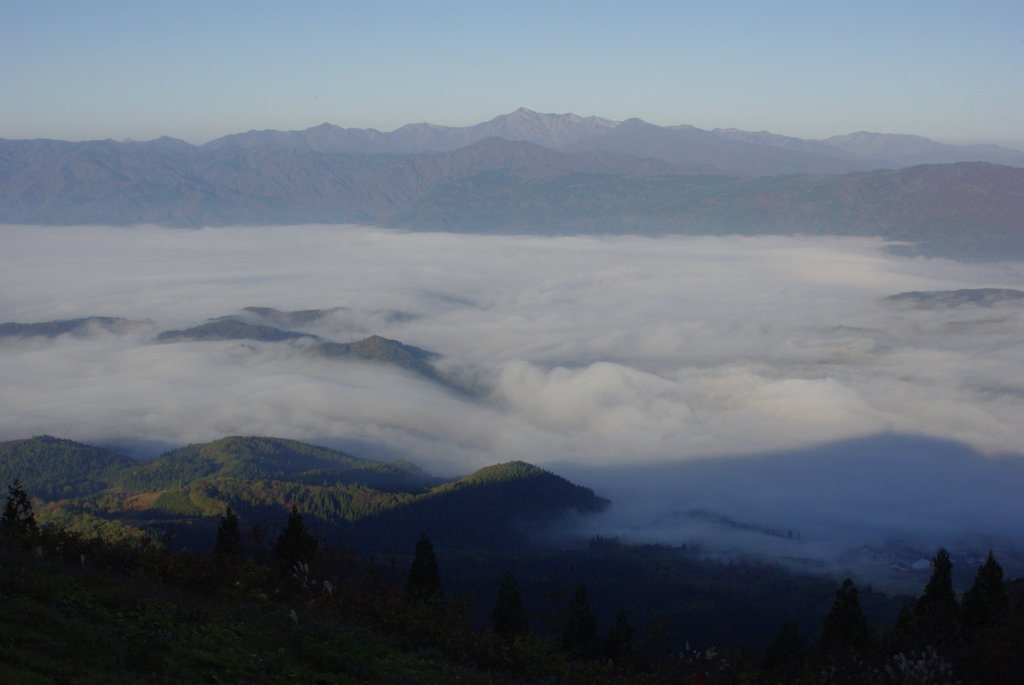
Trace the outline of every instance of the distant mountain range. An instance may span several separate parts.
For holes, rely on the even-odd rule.
[[[258,225],[318,222],[379,223],[398,210],[408,207],[436,187],[488,170],[509,169],[548,176],[575,172],[634,176],[679,174],[688,171],[661,160],[646,160],[622,154],[595,152],[567,155],[537,145],[491,138],[451,152],[401,155],[330,154],[273,146],[246,148],[227,146],[210,150],[160,140],[144,143],[29,141],[0,141],[0,221],[7,223],[49,224],[104,223],[116,224],[155,223],[177,226],[252,224]]]
[[[635,119],[618,122],[600,118],[536,113],[522,109],[474,126],[457,128],[414,123],[389,133],[324,125],[302,131],[255,131],[227,136],[198,147],[166,137],[143,143],[106,141],[0,140],[0,222],[45,225],[157,223],[172,226],[350,223],[475,232],[693,234],[810,234],[873,235],[914,243],[920,253],[971,259],[1024,257],[1024,153],[996,146],[949,146],[915,136],[862,133],[815,141],[725,128],[708,132],[691,126],[660,127]]]
[[[407,125],[388,133],[370,129],[343,128],[327,123],[301,131],[252,131],[224,136],[202,146],[209,150],[231,145],[246,148],[268,145],[326,153],[403,154],[454,150],[492,137],[532,143],[565,152],[594,151],[617,151],[629,155],[662,159],[680,165],[711,165],[721,172],[754,175],[772,175],[788,173],[842,173],[929,164],[981,161],[1024,168],[1024,152],[993,145],[956,146],[943,144],[918,136],[861,132],[819,140],[807,140],[768,133],[721,129],[706,131],[687,125],[660,127],[635,118],[620,122],[596,117],[582,117],[572,114],[544,114],[523,108],[470,127],[447,127],[424,123]]]

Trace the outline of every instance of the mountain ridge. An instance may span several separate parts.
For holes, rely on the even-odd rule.
[[[760,175],[788,172],[779,170],[789,167],[792,173],[840,173],[912,166],[920,164],[978,161],[1024,167],[1024,152],[995,145],[946,145],[920,136],[859,131],[818,140],[733,129],[717,129],[706,131],[690,125],[657,126],[635,118],[618,121],[595,116],[584,117],[574,114],[539,113],[522,107],[517,110],[471,126],[453,127],[425,123],[407,124],[387,133],[374,129],[343,128],[326,122],[308,129],[287,131],[257,130],[223,136],[202,145],[210,150],[228,145],[248,147],[270,144],[328,153],[417,153],[431,151],[450,151],[490,137],[529,142],[562,151],[608,149],[610,143],[601,137],[619,133],[618,150],[645,158],[644,150],[653,150],[657,158],[683,165],[710,163],[657,148],[659,141],[674,141],[673,148],[702,137],[705,159],[713,149],[718,156],[749,157],[730,166],[712,161],[711,165],[732,173],[742,172]],[[649,140],[621,141],[621,127],[649,126]],[[711,136],[745,145],[716,146]],[[756,147],[786,151],[774,155]]]
[[[510,172],[487,172],[439,187],[409,208],[395,215],[386,225],[456,232],[572,234],[585,233],[631,233],[643,235],[810,235],[875,236],[908,244],[901,251],[960,259],[1010,259],[1024,256],[1024,169],[981,163],[961,163],[948,165],[924,165],[900,170],[831,176],[762,177],[741,179],[717,176],[641,178],[571,175],[541,183]]]
[[[387,133],[373,129],[344,128],[325,122],[317,126],[299,131],[253,130],[243,133],[227,135],[205,143],[202,148],[213,149],[227,145],[251,147],[267,144],[274,144],[320,152],[387,153],[401,154],[450,151],[492,137],[499,137],[511,141],[531,142],[550,148],[556,148],[605,129],[612,129],[620,123],[598,117],[581,117],[570,113],[560,115],[544,114],[521,108],[512,113],[498,116],[488,121],[465,127],[450,127],[426,123],[407,124]]]
[[[326,154],[272,146],[242,148],[229,146],[212,150],[105,141],[65,145],[54,144],[24,145],[0,140],[0,158],[17,161],[20,167],[0,180],[0,222],[61,225],[101,223],[119,224],[156,223],[178,226],[328,222],[372,223],[424,196],[431,188],[489,169],[518,168],[545,176],[577,172],[653,175],[706,173],[707,168],[685,169],[660,160],[646,160],[627,155],[594,151],[567,155],[535,144],[490,138],[453,151],[403,155]]]
[[[452,150],[402,153],[314,152],[308,136],[293,141],[197,146],[165,138],[139,143],[0,140],[0,223],[45,225],[110,224],[129,225],[153,223],[167,226],[288,225],[315,223],[381,225],[416,230],[537,233],[758,234],[870,235],[917,244],[917,253],[971,260],[1024,257],[1024,153],[990,146],[947,146],[915,136],[858,133],[816,141],[727,129],[706,131],[687,125],[660,127],[633,118],[622,122],[572,115],[544,115],[522,109],[478,125],[454,129],[426,124],[400,128],[403,136],[435,136],[435,147],[454,146],[483,135],[491,135]],[[904,166],[905,161],[960,159],[966,156],[996,155],[1005,164],[969,160]],[[879,155],[899,158],[892,169],[866,170],[887,162]],[[508,140],[491,134],[540,140]],[[337,131],[320,127],[327,138]]]

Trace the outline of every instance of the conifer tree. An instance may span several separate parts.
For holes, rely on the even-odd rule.
[[[820,641],[820,649],[827,653],[845,649],[862,650],[867,646],[869,639],[868,626],[859,602],[858,591],[852,579],[846,578],[836,592],[836,596],[830,612],[825,619]]]
[[[597,656],[599,644],[597,636],[597,620],[591,609],[587,595],[587,589],[585,584],[581,583],[577,585],[574,596],[569,601],[568,613],[563,627],[562,642],[563,649],[570,654],[582,658],[592,658]]]
[[[1003,570],[990,550],[987,560],[979,569],[972,587],[963,595],[964,624],[969,630],[999,622],[1008,614],[1009,604],[1003,581]]]
[[[7,537],[18,537],[33,534],[39,530],[35,520],[31,502],[20,480],[16,480],[8,488],[8,495],[6,499],[3,516],[0,520],[0,535]]]
[[[960,618],[961,608],[952,581],[952,564],[948,551],[940,546],[933,560],[933,571],[921,597],[915,603],[911,634],[920,649],[929,644],[938,649],[946,649],[958,641],[961,624]]]
[[[799,633],[798,626],[795,621],[787,621],[782,627],[778,636],[765,653],[763,660],[764,669],[773,670],[785,669],[802,661],[804,656],[803,639]]]
[[[614,624],[605,640],[604,647],[605,656],[614,661],[618,662],[627,660],[633,657],[635,632],[628,620],[628,611],[620,610],[616,615]]]
[[[940,546],[933,560],[933,572],[921,598],[917,602],[915,609],[917,614],[937,614],[945,616],[955,615],[957,608],[957,599],[952,583],[952,564],[948,551]]]
[[[506,638],[511,638],[517,635],[529,633],[528,617],[522,605],[522,599],[519,585],[510,572],[506,572],[499,587],[497,600],[490,616],[495,632]]]
[[[405,590],[406,600],[411,603],[417,603],[441,597],[441,583],[438,563],[431,543],[425,532],[421,532],[421,538],[416,545],[414,558],[410,568]]]
[[[289,568],[299,562],[307,562],[311,560],[318,547],[318,542],[315,537],[310,534],[305,527],[297,507],[293,505],[292,511],[288,519],[285,529],[280,536],[275,546],[274,555]]]
[[[237,553],[241,550],[241,533],[238,516],[233,511],[229,505],[218,527],[216,544],[214,551],[216,555],[229,555]]]

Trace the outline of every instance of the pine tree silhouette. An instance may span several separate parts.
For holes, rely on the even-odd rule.
[[[858,591],[852,579],[846,578],[836,592],[836,596],[830,612],[825,619],[820,640],[820,650],[827,653],[848,649],[860,651],[867,646],[869,639],[868,626],[859,602]]]
[[[628,620],[628,611],[621,610],[616,614],[615,622],[604,642],[604,654],[610,659],[617,662],[627,661],[633,657],[634,651],[635,632]]]
[[[519,585],[510,572],[506,572],[501,582],[496,603],[490,616],[495,632],[504,637],[509,638],[529,632],[528,617],[522,605],[522,599]]]
[[[963,618],[965,627],[971,630],[999,622],[1007,616],[1009,609],[1009,603],[1003,580],[1003,570],[990,550],[987,561],[979,568],[973,586],[963,595]]]
[[[582,658],[592,658],[598,655],[599,642],[596,634],[597,628],[597,620],[591,609],[587,595],[587,589],[585,584],[581,583],[577,585],[574,596],[570,600],[566,621],[563,627],[562,642],[563,649],[570,654]]]
[[[933,560],[933,572],[922,596],[916,604],[915,609],[918,614],[935,613],[947,614],[951,615],[956,613],[957,603],[956,595],[952,583],[952,564],[948,551],[940,546]]]
[[[932,561],[933,571],[921,597],[904,606],[900,611],[890,636],[890,642],[905,653],[933,648],[942,653],[952,653],[960,648],[963,624],[961,619],[962,609],[953,586],[952,572],[953,568],[949,553],[945,548],[940,547]]]
[[[288,567],[293,566],[297,563],[310,561],[318,548],[318,541],[308,532],[303,523],[301,515],[298,510],[297,505],[293,507],[286,526],[275,546],[274,555]]]
[[[441,597],[441,583],[438,563],[431,543],[425,532],[421,532],[421,538],[417,543],[415,549],[415,556],[411,565],[406,584],[405,592],[406,600],[411,603],[417,603]]]
[[[226,510],[225,514],[218,528],[216,544],[213,552],[218,555],[229,555],[237,553],[241,551],[241,533],[238,517],[229,505]]]
[[[34,534],[39,531],[35,520],[31,502],[20,480],[16,479],[8,488],[8,495],[6,499],[3,516],[0,520],[0,534],[4,537],[21,537]]]
[[[788,668],[802,661],[804,657],[803,639],[799,633],[798,626],[795,621],[789,621],[784,624],[775,640],[765,652],[762,663],[766,670],[779,670]]]

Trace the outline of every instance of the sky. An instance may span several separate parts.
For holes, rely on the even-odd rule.
[[[713,2],[331,2],[159,2],[0,1],[0,138],[147,139],[167,135],[196,143],[251,129],[297,130],[324,123],[386,131],[414,122],[467,126],[519,108],[620,119],[637,117],[655,124],[764,130],[806,138],[820,138],[862,130],[923,135],[947,143],[993,142],[1024,149],[1024,4],[1017,2]]]

